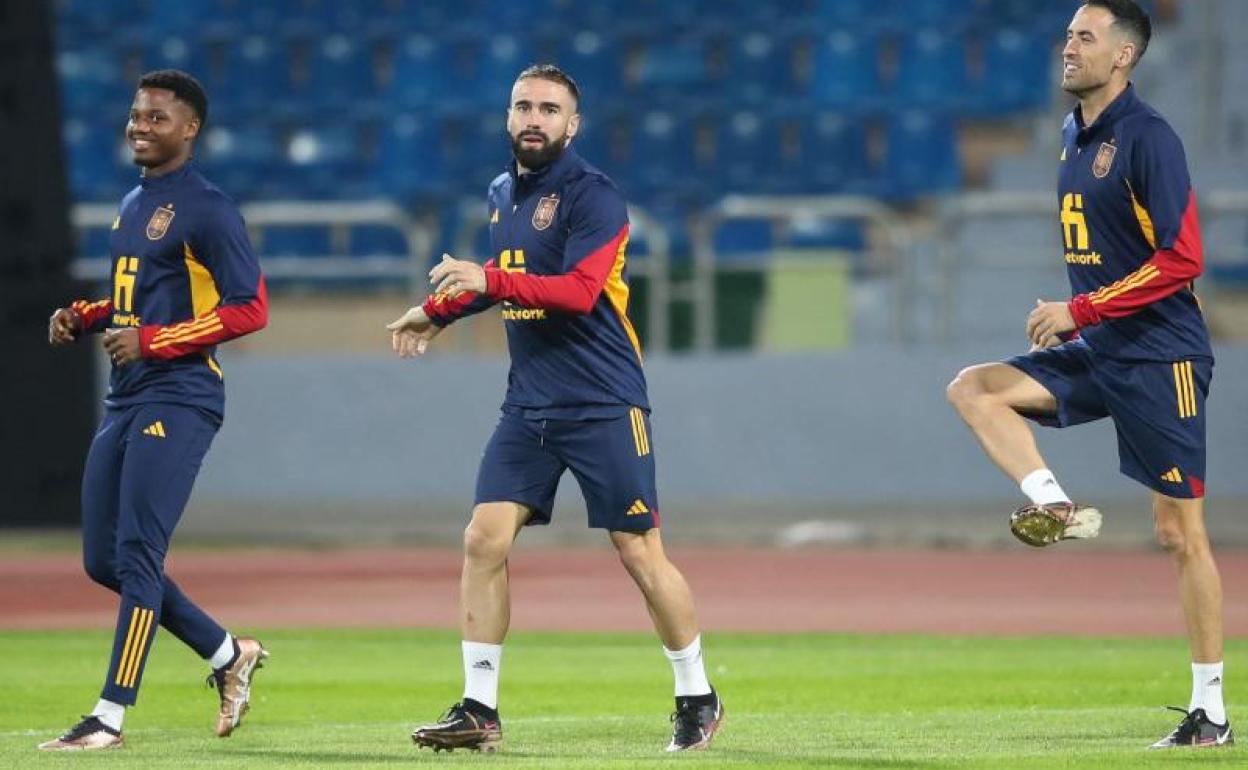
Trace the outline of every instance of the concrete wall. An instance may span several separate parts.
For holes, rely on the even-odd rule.
[[[905,351],[872,349],[833,355],[688,358],[649,361],[647,368],[654,408],[655,443],[663,508],[812,510],[986,507],[1019,501],[1017,489],[990,464],[944,400],[944,384],[965,364],[1007,356],[1012,350]],[[431,511],[460,518],[470,504],[480,452],[496,421],[506,379],[506,361],[434,355],[413,362],[379,356],[262,358],[223,355],[229,393],[226,423],[208,458],[195,494],[195,507],[278,510],[297,529],[299,511],[328,511],[344,532],[369,525],[370,510]],[[1208,478],[1211,499],[1248,499],[1248,347],[1220,349],[1209,407],[1210,444]],[[1068,491],[1080,499],[1138,503],[1146,497],[1140,486],[1118,474],[1113,426],[1106,422],[1062,431],[1040,429],[1040,445]],[[581,509],[573,481],[564,481],[560,509]]]

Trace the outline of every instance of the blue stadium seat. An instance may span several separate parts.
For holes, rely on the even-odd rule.
[[[754,104],[770,102],[780,98],[795,95],[796,81],[793,56],[793,39],[763,31],[744,31],[733,37],[726,82],[729,88],[723,92],[725,97],[731,100],[743,99]]]
[[[910,28],[921,26],[934,26],[946,31],[952,31],[960,28],[970,21],[975,9],[975,0],[893,0],[894,6],[892,10],[905,17],[905,27]]]
[[[357,190],[361,176],[364,172],[364,152],[357,127],[349,123],[338,122],[300,128],[292,134],[286,152],[288,165],[296,174],[305,188],[305,196],[333,198],[349,197]]]
[[[282,144],[278,133],[272,126],[262,123],[253,123],[237,125],[222,125],[214,122],[209,124],[208,129],[202,140],[203,152],[202,156],[208,175],[229,192],[237,191],[237,195],[266,183],[274,173],[280,173],[284,161]]]
[[[398,106],[426,109],[436,105],[442,97],[446,95],[448,86],[446,73],[449,54],[448,47],[434,35],[423,33],[407,35],[397,44],[393,68],[393,79],[389,89],[390,94]]]
[[[820,110],[810,115],[808,119],[809,128],[804,148],[804,173],[813,192],[832,193],[851,191],[872,176],[868,159],[867,132],[864,122],[853,114],[838,110]]]
[[[683,191],[692,193],[701,187],[712,185],[706,175],[709,169],[708,159],[699,152],[700,135],[691,116],[674,110],[655,109],[645,114],[631,126],[629,157],[626,176],[642,196],[658,191],[673,192]]]
[[[813,56],[811,81],[806,89],[816,103],[827,106],[864,108],[876,105],[881,88],[879,70],[879,41],[876,36],[860,32],[835,31],[815,41]]]
[[[120,55],[103,45],[79,50],[59,52],[55,64],[59,77],[62,103],[67,115],[95,121],[105,111],[111,111],[118,116],[118,121],[123,121],[133,93],[133,84],[126,81],[123,76]]]
[[[250,34],[226,44],[223,54],[222,69],[219,79],[213,79],[212,98],[244,109],[270,105],[273,99],[288,94],[292,87],[292,77],[289,58],[276,41],[265,35]]]
[[[976,89],[976,106],[988,113],[994,113],[1043,108],[1050,103],[1058,71],[1057,36],[1049,37],[1017,28],[1003,28],[993,32],[987,40],[984,55],[984,77]]]
[[[815,10],[815,15],[821,28],[841,29],[859,32],[875,18],[874,11],[880,0],[819,0]]]
[[[742,109],[718,117],[715,122],[717,129],[714,167],[716,174],[716,183],[726,192],[759,192],[760,180],[771,173],[777,161],[777,150],[775,126],[771,124],[771,116],[765,113]]]
[[[348,232],[348,254],[352,256],[389,256],[408,254],[408,243],[403,233],[391,226],[379,225],[358,225],[350,228]]]
[[[698,89],[704,88],[709,84],[708,55],[705,39],[691,37],[670,41],[652,41],[644,47],[638,73],[637,88],[643,97],[663,100],[669,97],[688,97]]]
[[[257,249],[261,257],[318,257],[333,256],[330,230],[328,226],[304,225],[265,226],[258,237]]]
[[[306,103],[323,106],[345,105],[372,98],[376,93],[377,80],[372,48],[357,37],[340,34],[332,34],[317,43],[311,55],[308,80],[301,96]]]
[[[379,183],[379,192],[404,199],[438,192],[447,184],[439,125],[424,113],[398,113],[382,127],[375,180]]]
[[[900,111],[890,116],[887,131],[884,177],[886,197],[905,199],[931,193],[955,191],[961,183],[956,127],[952,118],[943,112],[912,109]]]
[[[72,117],[62,125],[62,135],[65,148],[69,188],[74,201],[112,201],[137,182],[137,173],[129,163],[123,137],[122,120],[89,122]]]
[[[716,260],[720,262],[753,261],[769,255],[776,245],[775,227],[771,221],[766,219],[733,219],[719,223],[712,235],[712,244]]]
[[[508,104],[511,87],[517,74],[535,61],[535,56],[524,37],[506,33],[496,33],[472,40],[472,80],[465,86],[471,89],[476,104],[481,107],[490,108],[500,112]]]
[[[897,72],[892,91],[893,97],[899,106],[947,107],[956,109],[964,104],[967,84],[967,57],[965,43],[961,37],[932,28],[919,28],[901,41]]]
[[[612,95],[620,89],[624,81],[622,56],[618,42],[601,32],[590,29],[583,29],[561,37],[556,50],[555,62],[575,78],[590,109],[598,109],[607,104]]]

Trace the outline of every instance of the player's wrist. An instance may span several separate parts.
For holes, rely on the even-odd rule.
[[[1067,307],[1076,326],[1076,330],[1099,323],[1101,319],[1098,312],[1087,294],[1078,294],[1067,303]]]
[[[482,268],[484,273],[486,286],[483,294],[488,298],[492,299],[497,298],[502,290],[506,272],[498,268],[487,265]]]

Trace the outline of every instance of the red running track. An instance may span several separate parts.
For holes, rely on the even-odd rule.
[[[703,628],[714,631],[766,631],[915,632],[953,634],[1183,635],[1174,567],[1163,553],[1090,550],[1076,546],[1048,550],[948,551],[830,549],[728,549],[672,548],[670,555],[693,585]],[[460,555],[453,550],[390,549],[174,551],[167,570],[202,606],[232,628],[292,626],[456,628]],[[522,543],[512,556],[513,629],[648,631],[650,623],[639,595],[610,550],[525,549]],[[0,566],[0,628],[109,628],[115,621],[116,604],[110,593],[87,580],[75,555],[5,555]],[[1248,637],[1248,550],[1219,553],[1226,598],[1225,624],[1228,636]]]

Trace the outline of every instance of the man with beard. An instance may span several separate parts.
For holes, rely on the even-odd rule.
[[[61,737],[39,745],[42,750],[93,750],[121,748],[124,710],[135,703],[157,624],[163,626],[207,661],[221,701],[214,732],[222,738],[231,735],[249,706],[251,676],[267,653],[258,640],[230,635],[185,595],[164,570],[165,555],[202,461],[223,419],[223,374],[213,355],[217,344],[262,329],[268,320],[265,283],[236,205],[203,176],[191,153],[207,115],[208,99],[197,81],[184,72],[163,70],[141,77],[125,131],[136,164],[142,168],[142,182],[123,199],[111,231],[112,293],[109,299],[77,302],[55,311],[49,321],[49,342],[54,345],[68,344],[85,334],[103,332],[103,347],[112,365],[105,412],[86,459],[82,483],[84,567],[91,579],[121,595],[111,660],[103,691],[95,709]]]
[[[978,365],[962,371],[948,388],[949,398],[991,458],[1018,483],[1033,504],[1014,513],[1011,528],[1024,542],[1041,547],[1061,539],[1095,537],[1102,519],[1094,509],[1073,504],[1039,454],[1024,416],[1058,428],[1111,417],[1118,435],[1120,471],[1150,488],[1157,541],[1174,556],[1192,660],[1192,695],[1180,724],[1151,748],[1224,745],[1234,742],[1222,696],[1223,651],[1221,583],[1204,525],[1205,404],[1214,365],[1209,336],[1192,283],[1204,266],[1196,203],[1181,142],[1164,118],[1138,98],[1128,78],[1151,40],[1151,20],[1132,0],[1088,0],[1072,17],[1063,54],[1062,88],[1079,100],[1063,128],[1058,200],[1067,267],[1074,298],[1063,302],[1037,302],[1025,325],[1033,352],[1004,362]]]
[[[437,749],[496,750],[502,736],[497,699],[502,646],[510,622],[507,556],[522,526],[550,523],[557,485],[565,470],[571,469],[585,497],[590,527],[606,529],[622,563],[640,589],[674,672],[676,703],[669,751],[706,748],[720,725],[724,708],[706,677],[692,595],[682,575],[666,557],[661,541],[648,401],[638,339],[627,314],[629,291],[624,258],[630,229],[625,202],[613,183],[571,149],[580,124],[578,87],[570,77],[553,65],[536,65],[521,72],[513,86],[506,124],[515,160],[490,186],[488,200],[492,256],[485,266],[447,256],[430,273],[436,292],[390,325],[394,350],[402,357],[418,356],[447,323],[501,303],[512,362],[502,416],[480,462],[472,518],[465,532],[461,594],[464,695],[438,722],[415,729],[414,742]]]

